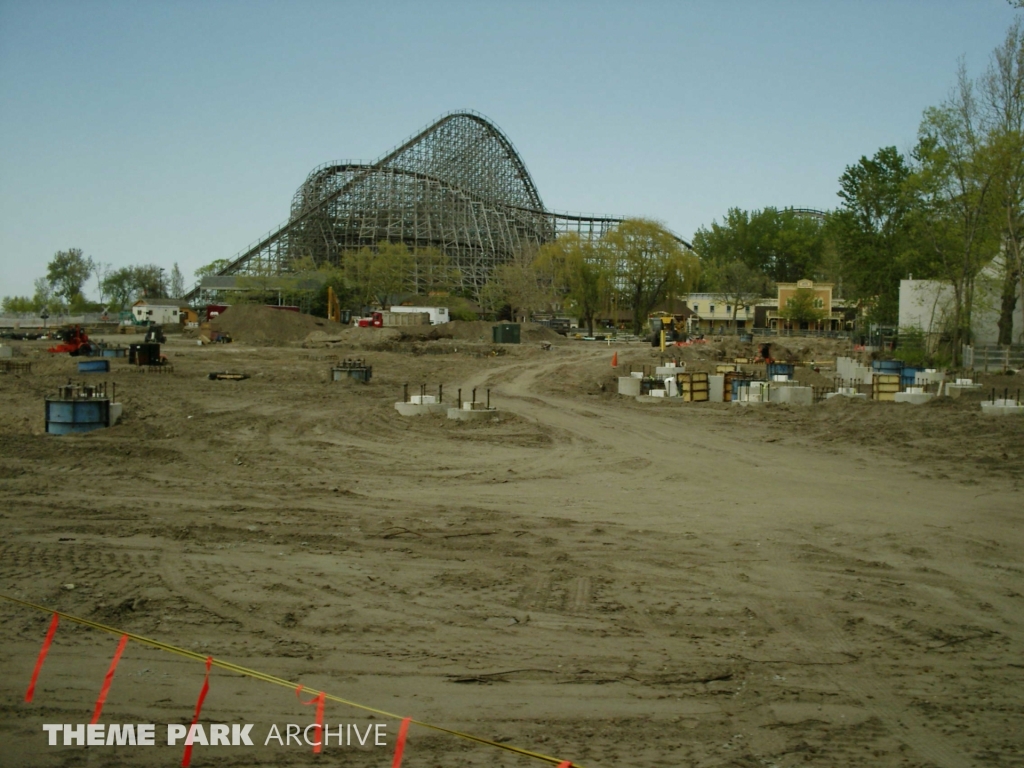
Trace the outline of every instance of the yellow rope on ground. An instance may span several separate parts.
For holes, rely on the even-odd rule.
[[[62,619],[100,631],[119,636],[123,635],[136,642],[190,659],[205,663],[208,656],[140,635],[52,609],[24,600],[0,593],[0,598],[19,605],[52,615],[56,614]],[[555,765],[566,762],[557,758],[429,723],[410,718],[411,723],[425,728]],[[295,690],[299,684],[226,661],[212,658],[212,666],[237,674]],[[302,692],[316,696],[323,692],[325,699],[385,717],[401,721],[402,716],[335,696],[303,685]],[[584,768],[573,762],[574,768]]]

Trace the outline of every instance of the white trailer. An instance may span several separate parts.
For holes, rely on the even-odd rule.
[[[443,324],[451,321],[447,307],[391,306],[390,311],[394,313],[428,313],[431,325]]]

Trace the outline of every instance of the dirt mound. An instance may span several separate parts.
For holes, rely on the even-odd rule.
[[[491,343],[493,338],[492,329],[496,323],[489,321],[453,321],[444,324],[436,325],[404,326],[392,328],[360,328],[352,327],[318,328],[304,337],[304,346],[311,347],[331,346],[335,344],[351,344],[364,347],[371,345],[401,341],[427,341],[448,339],[458,341]],[[535,323],[522,323],[521,328],[521,342],[564,342],[565,338],[545,326]]]
[[[315,331],[323,331],[329,334],[334,334],[339,332],[345,327],[326,319],[290,311],[277,309],[261,305],[235,305],[230,307],[211,322],[211,329],[230,334],[234,340],[251,343],[282,344],[301,341]]]

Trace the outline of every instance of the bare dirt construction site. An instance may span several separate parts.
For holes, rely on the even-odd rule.
[[[286,342],[234,330],[234,343],[204,346],[176,335],[163,347],[174,370],[142,374],[120,359],[95,380],[114,382],[125,413],[119,425],[82,435],[45,435],[43,400],[76,373],[75,358],[47,355],[45,342],[13,342],[17,359],[33,362],[31,372],[0,374],[0,592],[318,689],[375,708],[593,768],[625,766],[1023,766],[1024,757],[1024,419],[982,417],[978,395],[918,406],[837,399],[810,407],[643,403],[615,395],[614,350],[621,366],[656,362],[651,347],[551,340],[540,330],[525,332],[523,344],[494,347],[483,323],[448,338],[410,338],[392,331],[308,329]],[[118,637],[61,621],[31,704],[22,701],[51,616],[0,599],[0,764],[15,766],[177,766],[182,748],[160,745],[166,723],[191,723],[204,664],[129,641],[111,684],[101,723],[158,723],[154,748],[47,746],[43,723],[88,723]],[[200,723],[252,723],[255,747],[196,746],[192,766],[386,765],[393,748],[263,746],[269,726],[314,721],[292,690],[214,668]],[[412,725],[403,766],[544,765],[537,760]],[[397,414],[404,383],[444,387],[446,399],[489,388],[500,415],[475,424]],[[386,723],[390,746],[399,721],[328,701],[326,723]],[[361,356],[374,368],[370,384],[330,380],[332,360]],[[1020,387],[1021,375],[983,378],[984,386]],[[210,381],[214,371],[245,372],[245,381]],[[686,352],[694,366],[717,352],[710,346]]]

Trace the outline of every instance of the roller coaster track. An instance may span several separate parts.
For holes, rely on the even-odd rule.
[[[486,283],[495,267],[526,247],[537,246],[569,231],[589,239],[598,238],[623,221],[624,217],[552,212],[545,207],[534,182],[513,143],[489,120],[476,112],[463,111],[446,114],[373,162],[334,161],[315,168],[296,192],[288,220],[235,255],[217,275],[279,275],[287,272],[295,259],[309,257],[317,264],[340,264],[344,253],[384,241],[404,242],[412,248],[435,247],[447,255],[462,277],[462,288],[477,292]],[[199,295],[198,283],[184,298],[191,302]],[[691,244],[676,236],[677,241],[689,250]]]

